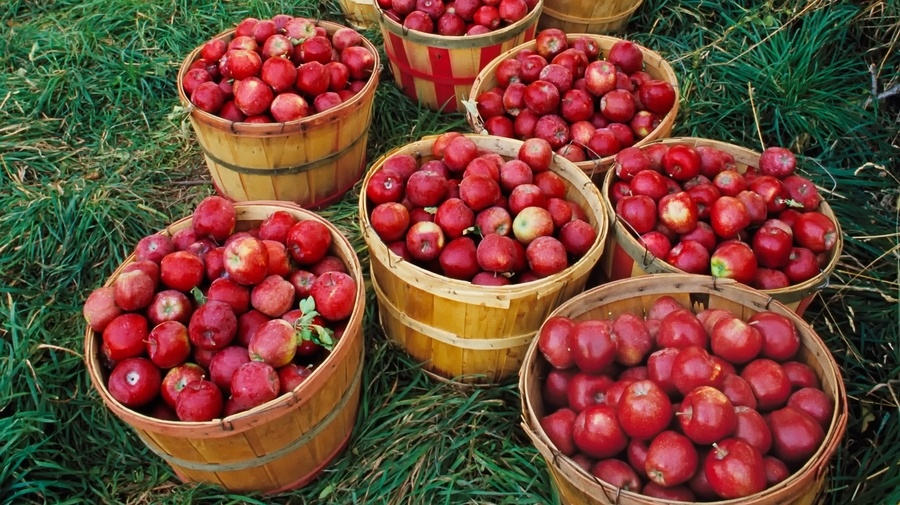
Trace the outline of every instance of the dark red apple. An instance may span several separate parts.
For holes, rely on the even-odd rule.
[[[688,438],[674,431],[668,430],[660,433],[652,439],[649,445],[645,462],[645,470],[650,481],[664,487],[670,487],[685,483],[690,479],[697,470],[699,457],[694,445]]]
[[[129,357],[116,364],[111,373],[107,383],[107,387],[111,396],[117,401],[127,407],[133,408],[145,405],[153,401],[158,396],[162,380],[160,369],[147,358],[139,357]]]
[[[739,375],[748,383],[756,398],[758,410],[766,412],[780,408],[785,405],[791,393],[791,386],[790,381],[780,364],[770,359],[760,358],[747,363]]]
[[[718,389],[708,386],[701,386],[691,390],[685,395],[675,416],[682,431],[690,440],[699,445],[710,445],[732,435],[737,426],[737,419],[734,406],[728,397]]]
[[[765,467],[761,454],[747,442],[738,438],[728,438],[717,443],[707,456],[703,464],[703,470],[711,487],[720,498],[727,499],[739,498],[752,495],[763,491],[766,487],[766,476]]]

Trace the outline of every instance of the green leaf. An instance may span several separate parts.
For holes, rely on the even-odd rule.
[[[191,293],[194,298],[199,306],[201,306],[205,304],[207,300],[206,296],[203,293],[197,286],[191,289]]]

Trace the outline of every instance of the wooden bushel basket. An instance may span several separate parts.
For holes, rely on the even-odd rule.
[[[432,110],[448,113],[465,111],[463,103],[469,95],[469,91],[479,72],[497,56],[508,50],[534,38],[538,19],[542,8],[542,0],[538,0],[537,4],[524,18],[513,24],[486,34],[470,36],[445,36],[409,30],[386,15],[376,2],[385,48],[395,82],[406,96]]]
[[[333,240],[331,254],[338,256],[357,283],[354,309],[343,334],[331,352],[306,380],[293,391],[253,409],[209,422],[189,422],[167,421],[148,416],[124,406],[111,396],[106,386],[109,373],[99,360],[101,336],[88,329],[85,334],[85,360],[92,382],[107,407],[120,419],[130,426],[151,451],[167,462],[182,481],[216,484],[228,490],[244,492],[254,491],[277,492],[304,486],[313,480],[346,446],[357,418],[364,353],[362,329],[365,295],[362,271],[354,249],[337,228],[319,217],[294,205],[271,201],[235,204],[238,222],[237,230],[245,230],[257,225],[276,210],[287,211],[300,220],[318,219],[330,229]],[[162,232],[170,235],[192,224],[190,216],[175,222]],[[111,285],[127,264],[135,261],[132,254],[104,284]]]
[[[826,346],[810,326],[788,308],[764,294],[731,280],[684,274],[658,274],[644,277],[616,281],[591,289],[561,305],[551,316],[563,315],[578,320],[611,318],[627,311],[643,316],[655,300],[664,295],[674,296],[681,303],[697,312],[705,308],[721,308],[729,310],[745,320],[757,312],[769,310],[790,318],[797,328],[801,339],[801,347],[797,360],[810,366],[818,377],[824,391],[835,403],[834,413],[822,444],[809,461],[784,481],[759,493],[739,499],[710,502],[717,504],[761,505],[765,504],[804,505],[815,503],[817,496],[824,491],[830,462],[845,433],[848,414],[847,397],[839,368]],[[538,422],[545,414],[541,398],[541,384],[550,367],[541,354],[535,341],[529,348],[519,377],[519,388],[522,399],[523,419],[522,426],[543,457],[560,494],[561,503],[569,505],[663,505],[671,502],[619,489],[598,479],[556,449]]]
[[[683,273],[685,272],[652,255],[625,224],[616,218],[615,210],[608,196],[610,187],[616,179],[614,172],[609,171],[604,180],[602,193],[608,214],[611,218],[609,240],[601,263],[604,274],[609,281],[653,273]],[[829,277],[836,267],[843,248],[843,237],[839,221],[828,204],[823,200],[818,210],[833,220],[836,227],[838,239],[827,264],[818,275],[801,283],[779,289],[761,291],[789,307],[801,316],[817,292],[827,286]],[[758,167],[760,154],[749,149],[716,140],[688,137],[667,138],[658,142],[672,145],[681,143],[696,146],[704,145],[714,147],[735,157],[736,170],[742,173],[746,171],[748,166]]]
[[[611,0],[607,1],[585,0],[545,0],[544,10],[538,22],[539,29],[552,28],[558,28],[567,33],[584,33],[605,34],[618,32],[624,29],[633,14],[642,4],[644,0]]]
[[[668,137],[672,130],[679,108],[680,94],[678,80],[671,66],[661,55],[638,44],[643,54],[644,69],[652,78],[666,81],[674,87],[676,94],[674,106],[661,120],[658,126],[646,137],[635,142],[634,147],[641,147],[655,140]],[[515,57],[522,50],[536,48],[536,42],[530,41],[500,55],[481,71],[472,86],[468,99],[474,103],[478,95],[497,86],[496,71],[502,60]],[[602,184],[602,177],[613,163],[616,156],[609,156],[576,163],[574,164],[599,185]],[[582,33],[567,33],[567,38],[570,42],[581,36],[586,36],[596,41],[600,49],[602,58],[606,58],[612,46],[621,39],[607,36]],[[486,133],[481,118],[470,111],[467,114],[467,121],[474,132]]]
[[[375,0],[338,0],[342,12],[349,25],[359,30],[364,30],[374,28],[378,23],[378,12],[375,6]]]
[[[189,54],[178,72],[177,84],[180,102],[190,110],[189,118],[216,189],[220,195],[234,201],[274,200],[294,202],[306,208],[324,207],[339,200],[362,176],[366,165],[366,148],[380,66],[378,49],[363,37],[363,45],[371,51],[375,59],[374,72],[362,90],[345,102],[332,109],[299,120],[282,123],[259,124],[230,121],[193,107],[182,89],[183,78],[192,63],[199,58],[200,46]],[[316,25],[324,27],[330,35],[343,25],[319,20]],[[234,29],[216,36],[227,41],[233,39]]]
[[[424,162],[432,159],[433,135],[387,153],[373,164],[364,182],[359,211],[362,233],[369,250],[372,283],[378,302],[380,321],[389,339],[423,365],[425,370],[440,377],[468,382],[495,383],[516,374],[535,332],[550,311],[569,298],[583,291],[589,275],[602,254],[608,223],[596,186],[565,159],[555,155],[551,169],[567,182],[567,198],[577,203],[584,209],[590,223],[598,232],[597,239],[585,255],[562,272],[531,282],[498,287],[481,286],[439,275],[403,260],[388,249],[371,226],[365,190],[370,179],[388,157],[398,153],[410,154]],[[468,135],[481,149],[493,151],[508,159],[515,158],[522,141],[490,136]]]

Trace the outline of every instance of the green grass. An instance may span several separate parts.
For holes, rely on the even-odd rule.
[[[83,361],[81,305],[87,294],[106,279],[141,237],[187,214],[212,188],[198,148],[176,113],[175,75],[184,56],[205,39],[244,17],[286,13],[340,20],[337,2],[141,0],[43,1],[12,0],[0,14],[4,29],[0,37],[0,277],[0,503],[211,503],[554,503],[557,499],[542,460],[519,428],[520,408],[515,384],[471,390],[432,381],[404,354],[391,346],[378,327],[370,291],[365,321],[366,359],[360,415],[347,451],[311,486],[275,497],[231,494],[210,486],[183,484],[105,407],[91,387]],[[791,146],[800,156],[800,168],[820,185],[844,228],[844,251],[829,287],[821,292],[805,315],[829,346],[842,369],[850,402],[847,434],[839,448],[825,498],[827,503],[897,503],[900,499],[900,382],[898,213],[900,100],[896,92],[900,62],[900,1],[793,0],[756,2],[696,0],[646,0],[628,26],[628,36],[660,52],[671,62],[682,84],[682,107],[673,134],[716,138],[756,149],[775,144]],[[368,145],[369,160],[425,134],[467,129],[461,114],[439,115],[414,105],[397,90],[386,70],[375,96],[375,114]],[[357,188],[341,202],[321,211],[350,237],[363,263],[368,255],[355,223]],[[375,30],[364,33],[378,46],[381,35]]]

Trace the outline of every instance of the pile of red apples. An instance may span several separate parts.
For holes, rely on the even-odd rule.
[[[431,33],[443,36],[470,36],[486,34],[506,27],[522,20],[535,8],[538,0],[376,0],[386,17],[400,24],[406,29],[426,33]]]
[[[792,319],[770,310],[757,313],[745,320],[725,309],[705,309],[695,314],[670,296],[662,296],[651,305],[645,315],[625,312],[609,319],[574,320],[563,316],[550,317],[539,330],[538,345],[542,357],[551,365],[541,386],[545,414],[539,424],[555,448],[595,477],[622,490],[643,494],[668,502],[718,501],[755,495],[783,481],[806,464],[820,448],[831,425],[835,406],[812,368],[799,359],[802,342]]]
[[[438,136],[432,146],[433,159],[423,163],[410,154],[397,153],[386,158],[380,168],[370,176],[364,189],[370,205],[369,223],[378,236],[393,253],[439,275],[480,285],[500,286],[528,282],[560,273],[592,249],[599,233],[579,204],[567,198],[568,182],[551,169],[553,154],[549,144],[539,138],[523,142],[515,158],[505,159],[497,153],[480,150],[472,139],[456,131]]]
[[[344,331],[355,306],[358,280],[350,276],[343,261],[331,253],[333,237],[329,228],[318,219],[299,220],[292,214],[282,210],[273,212],[255,228],[235,232],[236,216],[232,202],[212,195],[200,202],[193,212],[190,225],[172,234],[156,233],[142,238],[135,247],[133,261],[127,263],[109,285],[95,289],[86,300],[82,310],[90,329],[100,336],[100,360],[109,371],[106,387],[112,397],[123,405],[159,419],[202,422],[249,410],[297,388],[313,371],[313,367],[326,357]]]
[[[375,56],[365,45],[360,34],[353,29],[342,27],[330,34],[312,19],[281,14],[269,19],[245,18],[237,26],[231,39],[220,37],[212,38],[201,46],[198,59],[192,62],[179,83],[186,97],[199,109],[233,122],[263,123],[295,121],[333,108],[348,100],[365,87],[374,70]]]
[[[493,69],[496,87],[481,91],[475,99],[484,127],[490,134],[518,139],[539,138],[548,141],[557,153],[576,163],[610,156],[650,135],[675,105],[677,94],[671,83],[653,77],[644,70],[643,51],[632,41],[620,40],[613,44],[604,58],[596,39],[586,35],[569,37],[560,29],[544,29],[537,34],[533,49],[526,48],[503,60]]]
[[[820,207],[822,200],[814,182],[796,172],[796,156],[784,147],[768,147],[760,156],[758,166],[738,171],[732,154],[708,145],[693,146],[683,143],[655,143],[641,148],[628,148],[617,154],[608,195],[617,215],[652,255],[685,272],[731,278],[758,289],[769,290],[786,288],[813,279],[828,264],[838,244],[839,234],[836,224]]]

